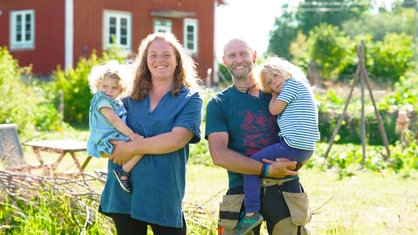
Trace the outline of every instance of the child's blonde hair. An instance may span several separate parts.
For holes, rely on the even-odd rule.
[[[128,81],[129,76],[130,68],[126,65],[119,64],[115,59],[104,64],[93,66],[92,70],[88,77],[89,85],[91,93],[94,94],[98,91],[98,85],[106,79],[112,79],[117,81],[118,86],[122,88],[122,92],[119,97],[123,97],[129,95],[129,79]]]
[[[294,78],[307,83],[307,79],[305,75],[302,70],[295,65],[283,58],[277,57],[273,57],[268,59],[258,68],[258,72],[257,81],[261,90],[265,93],[272,93],[268,83],[270,77],[268,76],[273,76],[277,75],[281,77],[286,80],[290,78]]]

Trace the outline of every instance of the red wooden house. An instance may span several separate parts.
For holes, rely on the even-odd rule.
[[[224,4],[224,0],[12,0],[0,0],[0,46],[7,46],[12,55],[18,60],[21,66],[33,65],[33,73],[40,75],[48,75],[59,66],[63,68],[69,68],[76,64],[80,57],[88,57],[94,49],[100,54],[103,50],[107,50],[115,42],[126,56],[136,54],[140,41],[150,33],[158,31],[165,31],[172,32],[192,54],[198,65],[199,74],[202,79],[206,78],[208,69],[214,69],[216,65],[214,44],[215,20],[215,8],[219,5]]]

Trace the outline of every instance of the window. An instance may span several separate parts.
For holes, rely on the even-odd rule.
[[[34,49],[34,34],[35,32],[34,27],[35,25],[34,10],[23,10],[21,11],[15,11],[11,12],[10,17],[11,17],[10,22],[11,23],[10,27],[11,31],[10,38],[11,45],[10,46],[11,49]]]
[[[154,32],[172,33],[172,21],[170,20],[154,19],[153,23],[154,25]]]
[[[115,12],[105,11],[104,18],[105,26],[104,24],[105,29],[104,44],[105,50],[113,45],[116,45],[123,49],[131,50],[131,14],[129,13]]]
[[[184,35],[184,46],[192,53],[197,54],[198,52],[198,21],[195,19],[186,18],[185,20],[184,18],[184,31],[183,29]]]

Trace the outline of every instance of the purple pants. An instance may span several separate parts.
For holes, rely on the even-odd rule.
[[[267,159],[275,161],[275,159],[280,157],[289,159],[295,161],[302,162],[310,158],[314,151],[309,150],[305,150],[293,148],[287,145],[287,144],[282,137],[278,143],[274,144],[267,147],[259,151],[251,156],[251,158],[260,161],[263,159]],[[244,204],[246,213],[251,212],[258,212],[260,209],[260,201],[261,179],[259,176],[253,175],[244,175]],[[299,188],[293,189],[294,193],[301,192],[300,186]]]

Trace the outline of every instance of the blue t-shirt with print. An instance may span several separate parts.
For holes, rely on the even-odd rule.
[[[272,96],[260,92],[260,97],[255,97],[248,94],[237,91],[232,85],[218,94],[209,101],[207,105],[205,139],[210,133],[221,132],[227,132],[229,136],[228,148],[247,156],[250,156],[263,148],[272,144],[278,142],[278,128],[276,122],[276,117],[270,114],[268,106]],[[229,183],[229,188],[232,188],[243,185],[243,179],[242,174],[228,171]]]

